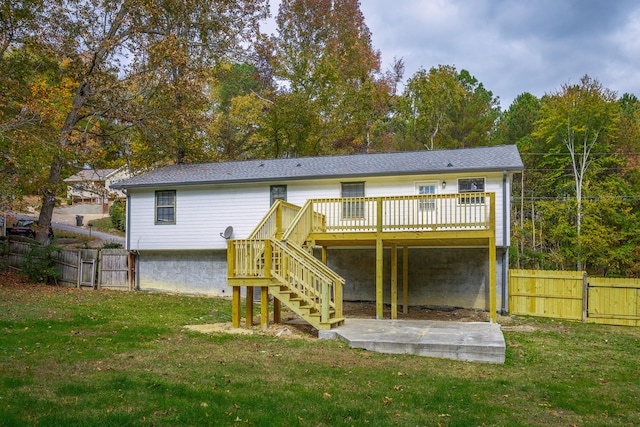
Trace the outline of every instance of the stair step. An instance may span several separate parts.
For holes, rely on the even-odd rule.
[[[339,318],[330,318],[328,322],[324,322],[322,323],[327,323],[331,325],[334,325],[343,323],[345,320],[345,318],[343,317]]]
[[[310,313],[309,316],[312,317],[316,317],[320,318],[322,316],[321,312],[317,311],[316,312]],[[330,310],[329,315],[331,316],[335,314],[335,310]]]

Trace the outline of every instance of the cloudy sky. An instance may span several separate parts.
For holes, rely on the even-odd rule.
[[[421,68],[427,69],[439,65],[454,65],[458,70],[466,69],[499,98],[502,109],[507,109],[515,97],[526,91],[538,97],[558,90],[563,83],[577,83],[584,74],[597,79],[606,87],[617,92],[619,97],[626,92],[633,93],[640,97],[640,1],[634,0],[360,0],[366,23],[371,30],[373,47],[381,51],[384,68],[389,68],[394,57],[403,58],[406,66],[405,80]],[[271,0],[272,5],[280,2]],[[272,12],[277,13],[276,5]]]

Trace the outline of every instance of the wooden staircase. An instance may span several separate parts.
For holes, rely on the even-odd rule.
[[[336,317],[334,308],[329,310],[329,320],[323,321],[321,312],[311,304],[305,303],[301,297],[294,293],[285,286],[279,284],[269,285],[269,293],[292,311],[298,315],[315,328],[319,330],[327,330],[342,325],[345,319],[342,317]]]
[[[307,204],[302,208],[279,201],[270,210],[265,217],[247,239],[229,241],[228,253],[229,275],[228,279],[231,286],[254,286],[267,287],[269,294],[318,330],[327,330],[343,324],[342,309],[342,290],[344,279],[331,270],[304,248],[311,224],[306,219],[318,217],[309,211],[311,204]]]

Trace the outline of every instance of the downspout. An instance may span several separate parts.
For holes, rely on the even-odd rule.
[[[130,240],[131,236],[130,232],[131,216],[131,198],[129,193],[125,189],[126,199],[126,249],[129,251],[134,253],[135,265],[135,290],[140,291],[140,259],[141,255],[139,249],[139,242],[138,247],[135,251],[131,249],[131,242]]]
[[[508,252],[509,248],[508,243],[509,218],[507,208],[509,204],[507,198],[507,172],[505,169],[503,172],[503,225],[503,239],[502,243],[503,249],[502,272],[502,285],[501,308],[501,314],[504,315],[507,313],[507,304],[508,272]]]
[[[126,234],[126,249],[130,251],[131,250],[130,239],[130,229],[131,207],[131,201],[130,194],[125,190],[124,189],[126,196],[126,216],[125,220],[126,220],[125,224],[126,228],[125,232]]]

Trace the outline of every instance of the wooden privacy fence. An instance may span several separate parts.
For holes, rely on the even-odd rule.
[[[51,254],[60,274],[59,283],[66,286],[129,290],[133,289],[135,281],[134,256],[124,249],[65,249]],[[5,249],[4,257],[9,268],[20,270],[27,261],[32,243],[16,239],[4,239]]]
[[[640,326],[640,279],[588,277],[586,272],[571,271],[509,270],[509,312],[516,314],[578,320],[585,322],[617,325]]]

